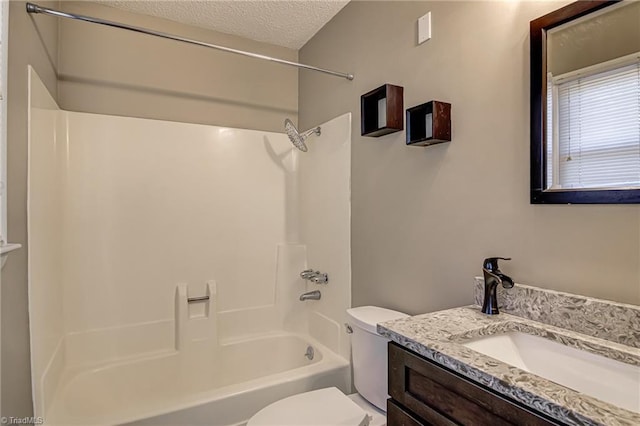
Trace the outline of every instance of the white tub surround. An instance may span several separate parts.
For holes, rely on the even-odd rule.
[[[65,325],[63,307],[65,276],[63,265],[64,239],[64,217],[62,200],[65,192],[65,168],[67,149],[66,124],[62,113],[33,69],[29,67],[29,92],[30,96],[28,146],[28,192],[39,193],[39,197],[28,197],[28,238],[29,310],[32,389],[35,416],[40,416],[47,411],[65,365]]]
[[[32,372],[35,415],[60,424],[115,424],[173,412],[166,424],[211,424],[211,412],[202,407],[216,400],[220,426],[244,421],[264,405],[290,394],[333,385],[349,391],[348,347],[341,325],[350,302],[350,114],[322,124],[322,136],[315,137],[306,154],[294,149],[285,134],[259,131],[61,111],[34,73],[30,70],[29,187],[29,283]],[[311,266],[328,272],[331,278],[320,301],[299,302],[299,295],[317,287],[302,280],[298,274]],[[304,356],[308,344],[318,348],[319,359],[308,365]],[[260,396],[235,399],[253,392]],[[326,211],[315,211],[318,202]],[[203,423],[191,423],[192,415]]]
[[[299,156],[300,165],[299,184],[301,190],[300,217],[300,239],[307,246],[307,266],[328,274],[329,281],[328,285],[319,285],[306,280],[304,291],[321,290],[322,300],[306,302],[310,309],[309,324],[311,335],[347,359],[350,355],[350,344],[348,334],[344,333],[343,324],[347,322],[346,310],[351,306],[351,127],[351,114],[346,114],[321,125],[321,136],[308,140],[309,151]]]

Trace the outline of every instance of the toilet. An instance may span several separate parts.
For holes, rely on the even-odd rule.
[[[387,377],[387,339],[378,334],[376,330],[377,323],[407,317],[404,313],[372,306],[347,309],[348,323],[352,330],[351,342],[354,382],[357,393],[346,395],[334,387],[307,392],[291,396],[275,402],[259,411],[248,421],[247,426],[386,426]]]

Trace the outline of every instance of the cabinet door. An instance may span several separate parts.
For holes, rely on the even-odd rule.
[[[487,425],[495,426],[504,425],[545,425],[562,424],[552,422],[458,375],[391,342],[388,349],[389,358],[389,394],[393,400],[410,412],[424,420],[424,424],[445,425],[459,424],[472,426]],[[387,426],[395,426],[390,420]]]

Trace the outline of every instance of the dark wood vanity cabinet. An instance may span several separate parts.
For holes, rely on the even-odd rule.
[[[394,343],[389,343],[388,352],[389,379],[388,384],[390,398],[387,403],[387,426],[450,425],[489,426],[506,425],[558,425],[563,423],[556,423],[509,400],[437,364]]]

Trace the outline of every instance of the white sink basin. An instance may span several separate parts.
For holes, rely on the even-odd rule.
[[[640,412],[640,367],[624,363],[574,348],[540,337],[518,332],[508,333],[486,336],[463,343],[467,347],[503,362],[590,396],[634,412]]]

